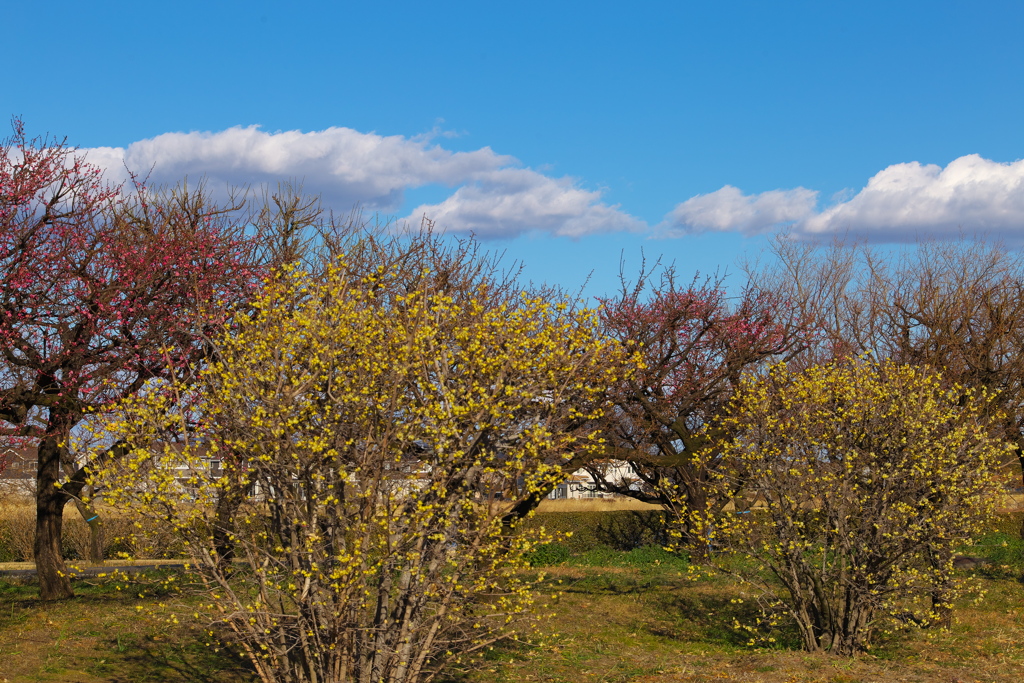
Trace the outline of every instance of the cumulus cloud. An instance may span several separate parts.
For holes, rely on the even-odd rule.
[[[754,234],[783,225],[790,225],[807,218],[814,212],[818,193],[801,187],[790,190],[773,190],[754,195],[745,195],[736,187],[727,185],[717,191],[703,195],[698,195],[678,205],[667,217],[663,227],[671,234],[711,231],[735,231]]]
[[[514,163],[513,157],[498,155],[487,147],[469,152],[452,152],[430,144],[428,139],[409,139],[402,136],[384,136],[338,127],[312,132],[290,131],[267,133],[254,126],[232,128],[218,132],[168,133],[133,143],[126,148],[98,148],[87,151],[89,160],[122,175],[125,166],[135,172],[148,176],[151,183],[174,183],[184,177],[205,177],[213,190],[226,185],[239,186],[290,179],[302,180],[307,191],[321,194],[328,205],[349,208],[356,203],[375,209],[393,210],[400,206],[404,189],[435,183],[452,186],[480,173]]]
[[[833,204],[821,210],[816,209],[818,193],[807,189],[777,190],[748,196],[732,186],[682,202],[667,216],[661,227],[663,234],[673,235],[712,230],[753,234],[781,226],[790,227],[796,235],[806,237],[845,234],[877,241],[905,241],[925,237],[957,237],[964,232],[977,232],[1010,239],[1024,239],[1024,161],[1001,163],[973,154],[957,158],[945,167],[910,162],[889,166],[870,178],[866,186],[854,195],[838,193]]]
[[[872,177],[865,188],[848,201],[839,203],[807,218],[800,227],[803,232],[813,235],[847,232],[875,239],[900,241],[920,237],[958,236],[964,230],[1011,237],[1024,237],[1024,160],[1010,163],[994,162],[972,153],[954,160],[944,168],[915,162],[892,165]]]
[[[483,236],[505,236],[536,229],[564,235],[580,235],[639,226],[641,222],[602,202],[600,193],[581,189],[570,179],[550,177],[520,166],[514,157],[497,154],[488,147],[466,152],[454,152],[432,143],[433,135],[413,137],[385,136],[338,127],[312,132],[290,131],[267,133],[252,125],[215,132],[168,133],[130,144],[127,148],[100,147],[83,150],[90,161],[106,169],[112,179],[125,179],[126,168],[148,178],[151,184],[175,183],[184,177],[205,178],[212,192],[231,186],[249,186],[288,180],[301,182],[306,192],[319,194],[326,205],[344,212],[356,206],[389,213],[401,209],[407,189],[433,185],[457,188],[449,198],[438,205],[417,207],[409,216],[417,222],[424,213],[442,228],[457,231],[474,231]]]
[[[423,215],[454,231],[471,231],[482,237],[502,236],[530,230],[544,231],[557,235],[575,237],[598,232],[637,231],[645,228],[646,224],[612,206],[602,203],[600,192],[581,189],[570,178],[552,178],[528,169],[500,169],[480,176],[477,180],[460,188],[440,204],[417,206],[408,217],[408,221],[418,221]]]

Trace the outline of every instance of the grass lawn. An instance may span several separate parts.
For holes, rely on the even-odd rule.
[[[37,598],[37,587],[20,581],[0,579],[0,682],[42,681],[66,683],[215,681],[229,683],[255,680],[245,660],[222,649],[216,650],[203,644],[206,639],[197,624],[168,624],[150,611],[160,612],[159,605],[164,600],[173,598],[151,589],[155,577],[142,577],[143,584],[97,580],[75,581],[76,599],[42,604]]]
[[[783,630],[773,650],[748,647],[745,635],[731,627],[734,618],[749,621],[754,613],[750,602],[734,603],[740,589],[724,577],[691,578],[684,564],[657,549],[642,549],[627,553],[598,549],[573,556],[549,556],[540,563],[558,563],[545,569],[550,593],[561,593],[548,603],[555,614],[544,626],[545,646],[510,643],[493,649],[473,671],[451,672],[449,683],[544,681],[575,683],[669,683],[679,681],[851,682],[859,681],[1024,682],[1024,589],[1013,573],[994,570],[981,579],[988,596],[976,605],[967,602],[958,609],[958,622],[951,631],[915,632],[877,641],[873,650],[853,659],[806,655]],[[35,587],[16,580],[0,580],[0,681],[104,682],[249,681],[255,680],[243,657],[207,646],[199,623],[170,625],[159,618],[161,602],[181,599],[162,594],[151,577],[141,583],[77,581],[75,600],[45,604],[35,599]]]
[[[678,681],[824,682],[885,681],[996,681],[1010,683],[1024,682],[1024,587],[1011,577],[983,579],[988,595],[979,605],[963,604],[957,612],[959,622],[950,631],[913,632],[876,643],[872,651],[852,659],[808,655],[800,650],[794,634],[780,633],[778,645],[771,650],[746,646],[746,636],[730,626],[734,618],[750,622],[755,612],[749,602],[733,603],[739,588],[720,577],[692,581],[669,569],[654,567],[559,567],[550,569],[552,582],[563,590],[554,616],[547,624],[549,642],[545,648],[509,645],[491,651],[485,667],[464,677],[473,683],[535,681],[626,683],[668,683]]]

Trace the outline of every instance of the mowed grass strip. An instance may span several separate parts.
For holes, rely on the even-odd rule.
[[[484,666],[450,678],[467,683],[544,681],[571,683],[670,683],[678,681],[742,681],[773,683],[816,681],[832,683],[917,681],[946,683],[984,681],[1015,683],[1024,680],[1024,586],[1020,581],[1023,542],[994,533],[977,546],[963,550],[991,559],[983,569],[973,571],[985,592],[981,600],[963,600],[956,608],[956,622],[951,630],[914,630],[875,637],[871,651],[850,659],[802,652],[795,632],[783,623],[774,634],[775,642],[750,646],[748,633],[735,627],[736,622],[753,624],[759,615],[754,596],[725,576],[690,571],[684,562],[654,548],[619,553],[613,562],[608,548],[570,554],[548,552],[547,600],[552,618],[545,624],[546,642],[541,646],[511,642],[489,652]]]
[[[857,681],[1016,682],[1024,680],[1024,586],[1019,581],[1023,543],[1005,534],[992,534],[969,552],[993,560],[976,573],[986,594],[981,601],[965,601],[956,608],[957,622],[951,630],[915,631],[876,638],[871,651],[851,659],[803,654],[793,633],[782,626],[770,648],[748,646],[748,634],[734,626],[735,622],[752,623],[758,614],[755,601],[728,577],[692,571],[684,559],[653,546],[622,553],[605,547],[579,553],[549,552],[534,565],[547,574],[539,602],[551,616],[541,631],[543,644],[507,643],[486,653],[484,660],[467,671],[452,671],[442,680],[448,683],[532,682],[673,683],[679,681],[744,681],[772,683],[811,681],[850,683]],[[83,580],[76,582],[77,598],[59,603],[39,603],[34,586],[21,580],[0,580],[0,681],[96,682],[159,681],[221,681],[242,683],[256,680],[243,657],[225,648],[210,647],[199,620],[169,625],[162,617],[160,604],[174,602],[178,615],[190,598],[163,592],[160,574],[132,577],[130,581]]]
[[[132,581],[79,580],[74,582],[76,597],[72,600],[44,603],[37,599],[38,587],[26,581],[0,579],[0,682],[14,683],[23,681],[92,683],[107,682],[209,682],[242,683],[256,680],[244,658],[221,647],[209,647],[204,643],[209,640],[198,622],[172,624],[165,621],[160,604],[174,598],[180,610],[181,599],[160,591],[159,575],[134,577]]]

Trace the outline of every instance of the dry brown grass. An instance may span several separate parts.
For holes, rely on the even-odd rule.
[[[660,510],[661,506],[653,504],[644,503],[630,498],[621,497],[617,498],[567,499],[552,500],[548,499],[543,500],[538,507],[537,512],[602,512],[626,510]]]
[[[1008,493],[1002,495],[998,506],[1001,512],[1012,512],[1024,510],[1024,494],[1014,494]]]
[[[794,637],[790,643],[782,633],[777,649],[747,647],[744,635],[732,627],[732,619],[751,620],[753,611],[749,603],[733,603],[739,588],[721,578],[691,581],[677,573],[651,568],[552,568],[553,591],[558,586],[564,592],[553,607],[556,614],[548,624],[550,642],[544,647],[507,647],[493,652],[486,666],[468,675],[468,683],[524,683],[531,680],[558,683],[661,683],[729,681],[756,683],[894,683],[904,681],[954,683],[980,682],[1015,683],[1024,680],[1024,587],[1012,579],[984,580],[989,596],[977,606],[965,601],[957,610],[958,623],[949,631],[913,632],[876,640],[874,650],[853,658],[805,654]]]
[[[151,611],[162,597],[151,594],[140,598],[139,593],[148,590],[144,585],[117,584],[83,581],[75,582],[77,597],[71,600],[45,603],[38,602],[34,586],[0,580],[0,683],[31,681],[50,683],[251,683],[256,680],[242,658],[224,650],[206,646],[202,630],[195,624],[169,623]]]
[[[966,602],[957,609],[958,622],[951,631],[915,632],[876,640],[874,650],[851,659],[801,653],[782,633],[777,649],[759,649],[746,646],[744,636],[732,627],[732,619],[749,620],[752,610],[749,603],[733,603],[739,588],[722,578],[689,579],[678,571],[655,564],[642,567],[556,567],[548,569],[551,593],[543,598],[555,616],[545,624],[544,646],[514,644],[496,649],[471,671],[453,674],[437,683],[664,683],[730,681],[760,683],[1018,682],[1024,679],[1024,587],[1011,577],[982,580],[990,595],[977,605]],[[77,599],[56,603],[38,603],[33,588],[0,580],[0,680],[91,683],[123,683],[141,681],[252,681],[239,657],[203,646],[201,632],[186,623],[171,627],[150,612],[166,599],[156,594],[139,597],[140,587],[113,588],[98,581],[76,581]]]
[[[121,512],[101,508],[99,512],[103,521],[101,536],[105,556],[110,559],[122,552],[139,559],[151,559],[162,558],[172,554],[176,541],[169,533],[160,533],[158,529],[151,529],[149,534],[140,534],[134,518]],[[35,529],[35,505],[21,501],[2,501],[0,505],[0,543],[6,550],[4,554],[9,561],[24,562],[32,560]],[[69,557],[80,559],[87,557],[90,540],[90,530],[75,506],[68,505],[64,511],[63,540],[64,553]]]

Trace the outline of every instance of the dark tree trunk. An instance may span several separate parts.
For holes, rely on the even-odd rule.
[[[683,512],[683,543],[690,556],[690,562],[697,565],[710,565],[712,545],[714,538],[714,528],[711,520],[704,518],[707,508],[707,497],[700,482],[685,485],[686,493],[686,508]]]
[[[70,598],[74,595],[62,553],[62,534],[63,510],[70,497],[57,486],[61,471],[59,438],[57,434],[49,434],[39,443],[38,454],[36,505],[37,515],[34,548],[34,557],[40,588],[41,600],[56,600]]]
[[[1014,449],[1021,467],[1021,471],[1022,483],[1024,483],[1024,446],[1021,442],[1021,439],[1018,439],[1014,446]],[[1024,539],[1024,519],[1022,519],[1022,525],[1019,534]]]
[[[253,481],[244,481],[237,479],[238,473],[234,471],[222,472],[214,472],[213,476],[218,478],[222,476],[237,478],[232,486],[221,489],[215,508],[213,535],[214,546],[216,551],[218,564],[223,572],[230,575],[236,555],[235,540],[236,523],[235,519],[239,510],[253,492]]]
[[[222,491],[216,505],[213,533],[214,546],[217,554],[217,562],[220,570],[226,573],[230,573],[235,555],[235,548],[233,539],[234,527],[234,516],[238,509],[238,505],[230,494]]]
[[[949,592],[945,584],[932,588],[930,596],[932,610],[936,620],[929,625],[948,629],[952,627],[953,610],[949,603]],[[934,570],[942,571],[948,566],[952,558],[950,552],[936,553],[930,547],[927,552],[927,557],[930,565]]]
[[[516,502],[502,518],[502,523],[504,527],[508,528],[524,519],[539,506],[539,505],[554,488],[553,485],[542,490],[535,491],[527,495],[520,500]]]

